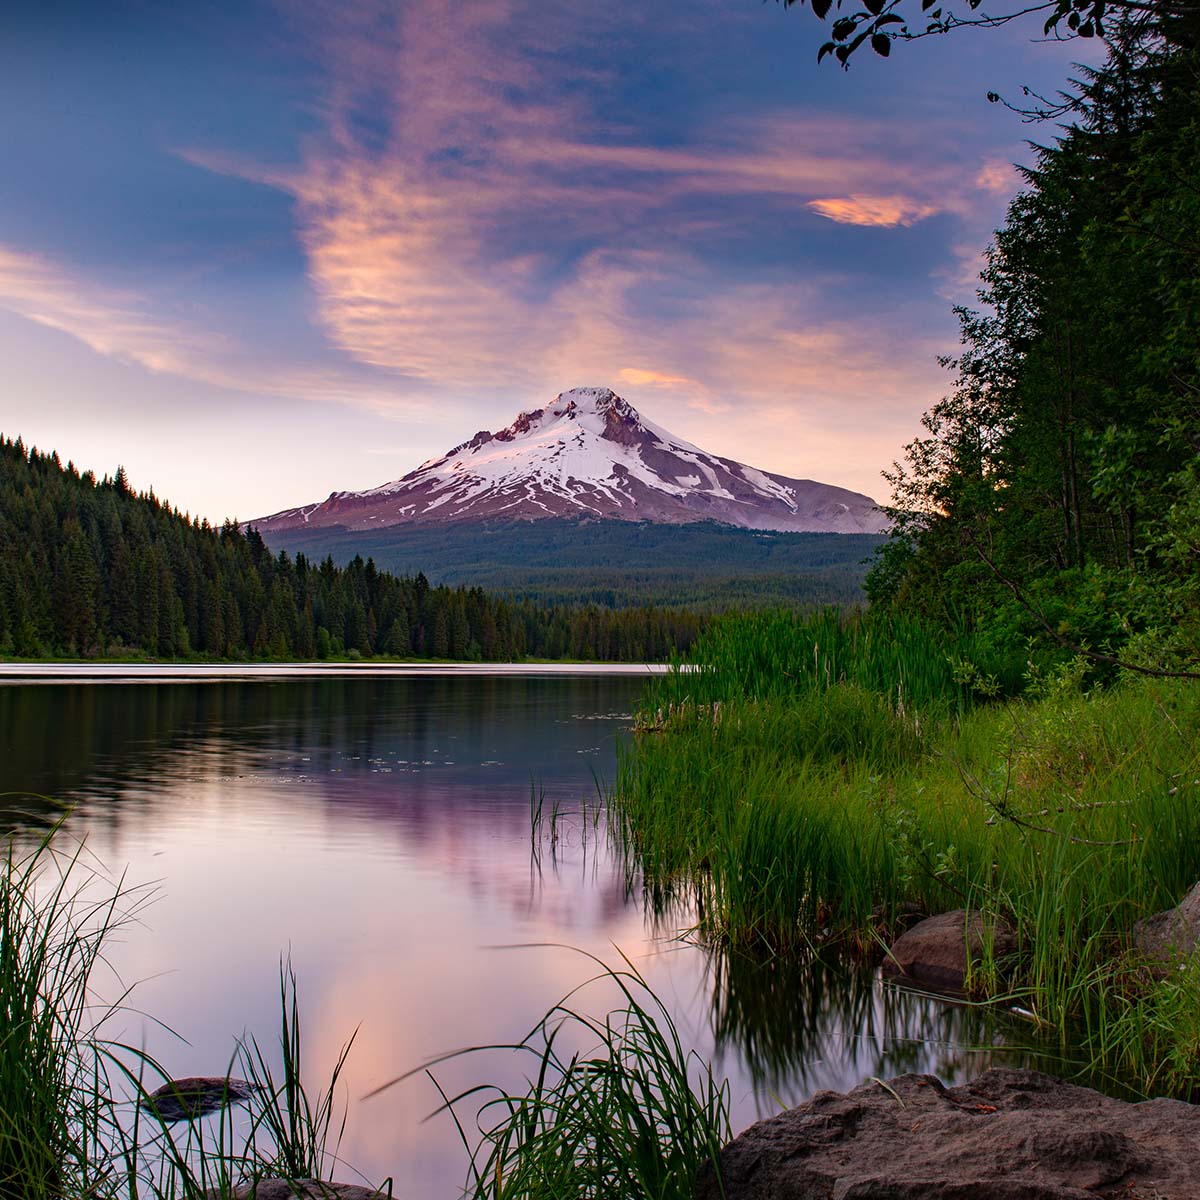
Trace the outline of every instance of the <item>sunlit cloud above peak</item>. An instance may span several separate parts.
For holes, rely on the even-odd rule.
[[[443,0],[412,0],[394,20],[380,25],[374,5],[351,5],[351,17],[325,50],[324,135],[310,138],[296,168],[256,167],[218,152],[188,151],[189,161],[279,188],[292,198],[318,321],[331,343],[353,362],[443,388],[473,391],[503,380],[518,390],[548,388],[594,364],[609,378],[625,363],[655,362],[646,384],[701,396],[731,382],[679,368],[728,332],[702,317],[750,286],[794,292],[793,282],[766,283],[758,246],[784,221],[800,226],[806,209],[840,223],[907,227],[940,210],[920,192],[954,190],[956,167],[939,162],[914,132],[897,153],[896,134],[877,119],[816,111],[686,117],[686,137],[665,138],[661,123],[614,119],[608,102],[621,79],[613,66],[576,53],[590,32],[570,22],[545,23],[541,6],[495,0],[450,13]],[[593,19],[613,34],[622,28],[622,13]],[[789,362],[788,369],[801,387],[806,364]],[[362,125],[364,97],[370,97],[371,121]]]
[[[697,387],[696,381],[686,377],[642,368],[623,368],[618,373],[618,379],[623,383],[638,387],[657,387],[662,388]]]

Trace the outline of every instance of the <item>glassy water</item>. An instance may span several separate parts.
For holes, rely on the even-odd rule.
[[[394,1175],[398,1197],[441,1200],[457,1195],[465,1176],[465,1155],[448,1118],[423,1119],[439,1104],[434,1085],[420,1074],[370,1100],[364,1094],[447,1050],[520,1039],[551,1004],[595,972],[579,949],[615,965],[627,954],[671,1010],[688,1044],[729,1078],[736,1129],[822,1089],[917,1069],[958,1081],[988,1065],[998,1033],[985,1014],[882,988],[873,975],[776,960],[762,963],[714,958],[678,935],[689,914],[663,919],[644,913],[638,888],[606,843],[595,802],[615,763],[643,678],[598,672],[546,677],[420,674],[379,677],[359,674],[216,682],[0,684],[0,788],[9,824],[36,823],[55,811],[34,793],[74,805],[66,827],[111,874],[154,886],[154,898],[113,949],[113,965],[126,983],[137,983],[130,1002],[157,1022],[129,1013],[112,1033],[142,1044],[176,1076],[224,1073],[237,1035],[276,1036],[280,956],[289,954],[299,979],[307,1075],[319,1085],[346,1039],[358,1030],[347,1071],[349,1123],[341,1155],[373,1181]],[[451,1091],[482,1081],[517,1082],[517,1064],[496,1056],[441,1065],[436,1079]],[[560,818],[531,837],[531,799]],[[584,998],[603,1010],[605,996]]]

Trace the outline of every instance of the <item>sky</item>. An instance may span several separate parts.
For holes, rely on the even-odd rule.
[[[4,1],[0,23],[0,430],[104,475],[123,463],[132,483],[210,520],[246,519],[394,479],[482,429],[496,430],[572,386],[610,386],[655,422],[707,450],[791,477],[817,479],[886,499],[882,476],[951,381],[936,359],[956,348],[955,304],[972,303],[982,252],[1020,182],[1011,164],[1032,161],[1026,139],[1051,137],[985,97],[1061,87],[1079,48],[1035,40],[1037,27],[1015,25],[898,45],[888,60],[862,51],[845,71],[815,55],[829,30],[806,9],[755,0],[608,0],[604,5],[525,0],[154,0]]]

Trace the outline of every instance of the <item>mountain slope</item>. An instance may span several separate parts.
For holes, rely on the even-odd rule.
[[[605,388],[580,388],[565,392],[544,408],[520,414],[513,424],[495,434],[485,431],[395,481],[364,492],[335,492],[324,502],[287,510],[250,522],[266,536],[288,530],[337,526],[358,532],[398,525],[557,517],[586,517],[675,524],[712,520],[749,529],[807,532],[880,533],[888,522],[869,497],[829,485],[775,475],[706,452],[646,420],[627,401]]]

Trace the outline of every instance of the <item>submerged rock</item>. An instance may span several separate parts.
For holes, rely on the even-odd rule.
[[[1176,907],[1147,917],[1134,924],[1132,933],[1134,949],[1162,973],[1178,962],[1191,956],[1200,940],[1200,883],[1197,883]]]
[[[1001,919],[987,924],[979,911],[955,910],[919,921],[898,938],[885,957],[882,967],[884,976],[900,976],[940,988],[961,990],[965,983],[968,961],[967,951],[969,946],[971,959],[977,961],[983,956],[985,946],[990,943],[994,958],[999,961],[1012,955],[1018,949],[1015,931]]]
[[[168,1081],[149,1095],[146,1104],[155,1110],[161,1119],[169,1123],[197,1118],[218,1110],[230,1103],[245,1102],[251,1098],[256,1086],[243,1079],[220,1077],[188,1077]]]
[[[1099,1197],[1152,1197],[1156,1200],[1195,1200],[1200,1192],[1200,1107],[1165,1099],[1136,1103],[1120,1101],[1034,1071],[994,1068],[966,1086],[947,1089],[933,1076],[906,1074],[883,1084],[873,1081],[844,1094],[823,1091],[801,1106],[756,1124],[726,1146],[720,1157],[724,1194],[710,1163],[697,1182],[696,1200],[830,1200],[1095,1200]]]

